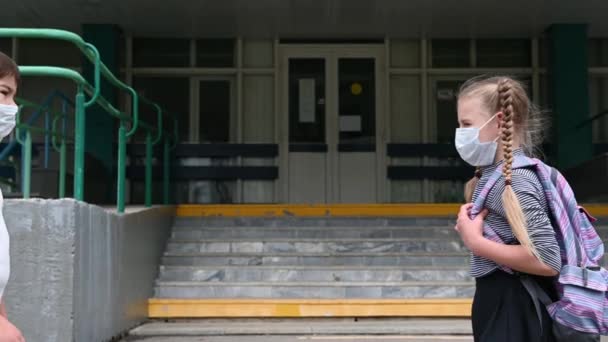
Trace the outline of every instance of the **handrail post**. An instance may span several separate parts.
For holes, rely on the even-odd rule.
[[[146,140],[146,146],[145,169],[145,206],[150,207],[152,203],[152,151],[153,153],[152,146],[152,140],[151,133],[147,131]]]
[[[168,206],[169,202],[169,184],[170,174],[169,176],[170,168],[170,156],[169,158],[170,150],[169,137],[165,137],[164,141],[163,162],[163,166],[164,170],[163,175],[163,204]]]
[[[125,126],[127,124],[121,120],[118,135],[118,148],[117,177],[118,175],[117,184],[117,209],[118,213],[124,213],[125,207],[125,195],[126,161],[126,150],[127,130]]]
[[[65,198],[66,186],[66,176],[67,172],[66,168],[67,160],[66,130],[66,118],[68,114],[68,110],[67,109],[68,105],[65,99],[62,102],[62,115],[61,143],[59,152],[60,154],[60,158],[59,193],[59,198]]]
[[[22,145],[22,167],[21,171],[22,177],[22,189],[23,197],[27,200],[30,196],[31,165],[31,150],[32,144],[31,133],[29,129],[26,129],[25,140],[22,139],[21,134],[21,129],[19,125],[21,124],[21,118],[22,106],[20,106],[17,113],[15,118],[17,126],[15,138],[16,137],[17,142]]]
[[[85,142],[85,106],[84,108],[85,100],[83,86],[79,84],[76,99],[75,111],[76,115],[75,134],[74,180],[74,198],[79,201],[84,201],[84,176]]]
[[[66,145],[65,138],[63,137],[61,138],[60,153],[60,164],[59,187],[59,198],[65,198],[66,182]]]
[[[50,126],[49,109],[47,108],[45,112],[45,125],[44,146],[44,168],[48,170],[49,164],[50,141],[49,129],[50,131]]]
[[[58,198],[65,198],[66,157],[65,130],[64,128],[61,134],[57,133],[56,125],[58,120],[61,119],[65,120],[65,115],[67,115],[64,107],[64,113],[55,117],[53,120],[51,134],[52,134],[51,143],[53,148],[58,152],[60,156],[59,169],[59,177]],[[57,136],[60,136],[61,140],[61,145],[57,147]]]
[[[31,166],[32,144],[32,137],[29,128],[26,132],[25,137],[24,148],[22,153],[23,157],[23,177],[22,190],[24,199],[29,199],[31,194],[30,192],[31,188]]]

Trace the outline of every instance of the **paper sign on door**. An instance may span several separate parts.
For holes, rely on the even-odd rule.
[[[340,132],[360,132],[362,127],[361,122],[361,116],[357,115],[341,115],[339,120]]]

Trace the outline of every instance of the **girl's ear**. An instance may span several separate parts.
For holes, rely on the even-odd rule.
[[[496,114],[497,121],[497,127],[500,129],[502,125],[502,120],[503,122],[504,115],[502,111],[501,111]]]

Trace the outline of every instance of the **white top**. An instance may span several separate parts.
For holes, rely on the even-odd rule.
[[[9,251],[10,247],[10,240],[6,225],[4,219],[2,211],[3,207],[3,198],[1,190],[0,192],[0,298],[3,297],[4,291],[8,282],[10,274],[10,255]]]

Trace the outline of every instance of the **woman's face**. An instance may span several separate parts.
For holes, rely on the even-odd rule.
[[[480,98],[476,97],[466,97],[458,100],[458,106],[457,110],[459,127],[462,128],[475,127],[479,128],[486,124],[480,131],[479,136],[480,142],[486,142],[493,141],[500,135],[500,120],[502,116],[502,112],[492,118],[495,113],[491,113],[487,111]]]
[[[16,105],[15,98],[17,90],[17,86],[15,78],[11,75],[0,78],[0,104],[9,105]]]

